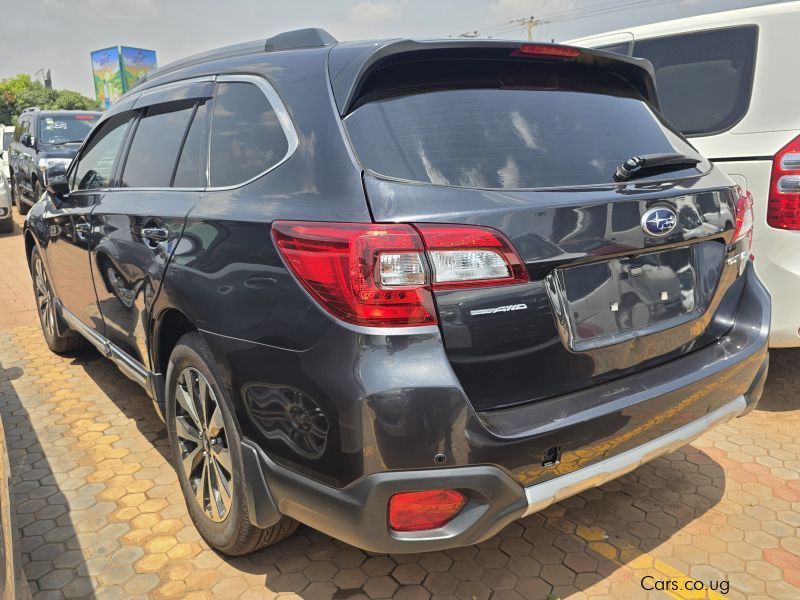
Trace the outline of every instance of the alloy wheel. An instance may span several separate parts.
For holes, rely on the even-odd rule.
[[[216,522],[223,522],[231,510],[233,493],[232,462],[222,412],[215,394],[207,379],[195,368],[187,367],[181,373],[178,379],[175,392],[176,400],[175,422],[182,468],[194,493],[195,499],[207,517]]]
[[[34,266],[34,276],[37,306],[41,322],[47,334],[51,337],[55,337],[55,308],[53,298],[41,258],[37,256]]]

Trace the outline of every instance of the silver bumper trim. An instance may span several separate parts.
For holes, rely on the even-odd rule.
[[[648,461],[683,447],[710,429],[729,420],[743,412],[747,405],[744,396],[740,396],[729,403],[670,433],[613,457],[548,481],[525,488],[528,506],[523,515],[524,516],[540,511],[550,505],[588,489],[617,478],[635,469]]]

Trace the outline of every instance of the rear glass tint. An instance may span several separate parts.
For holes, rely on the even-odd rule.
[[[345,119],[351,141],[364,166],[379,174],[401,179],[451,186],[507,189],[609,184],[618,165],[634,155],[678,152],[697,157],[695,151],[676,133],[660,122],[648,105],[621,80],[593,69],[579,69],[535,63],[513,62],[483,65],[472,62],[468,65],[443,65],[441,69],[426,69],[439,74],[429,79],[422,73],[414,84],[371,91],[367,101]]]
[[[663,113],[674,126],[687,135],[698,135],[716,133],[729,129],[743,117],[747,110],[752,89],[757,37],[757,28],[750,26],[698,32],[638,41],[634,43],[633,56],[649,59],[655,69],[657,86]]]

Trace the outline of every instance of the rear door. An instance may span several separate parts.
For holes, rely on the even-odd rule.
[[[508,286],[434,291],[448,358],[473,404],[483,410],[565,394],[675,358],[713,340],[720,333],[708,329],[710,318],[736,273],[725,271],[726,236],[733,227],[736,196],[731,180],[715,170],[620,77],[588,65],[514,56],[505,61],[435,61],[385,68],[373,85],[363,82],[363,99],[344,120],[352,143],[366,170],[365,187],[374,218],[380,222],[456,223],[488,226],[501,232],[513,243],[527,267],[530,282]],[[617,166],[632,156],[656,153],[678,153],[702,159],[698,165],[619,184],[612,179]],[[653,218],[671,221],[663,231],[646,227]]]
[[[213,81],[202,80],[149,91],[133,105],[136,119],[114,186],[96,205],[92,214],[94,237],[91,255],[92,271],[107,338],[120,358],[140,375],[151,367],[147,344],[152,306],[159,291],[165,269],[181,235],[186,216],[206,186],[207,145]]]

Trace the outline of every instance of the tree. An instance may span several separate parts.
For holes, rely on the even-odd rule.
[[[70,90],[55,90],[47,88],[39,82],[33,81],[29,75],[21,74],[17,76],[0,81],[0,123],[7,124],[14,124],[17,117],[23,109],[32,106],[37,106],[43,109],[56,110],[99,110],[99,105],[96,101]]]

